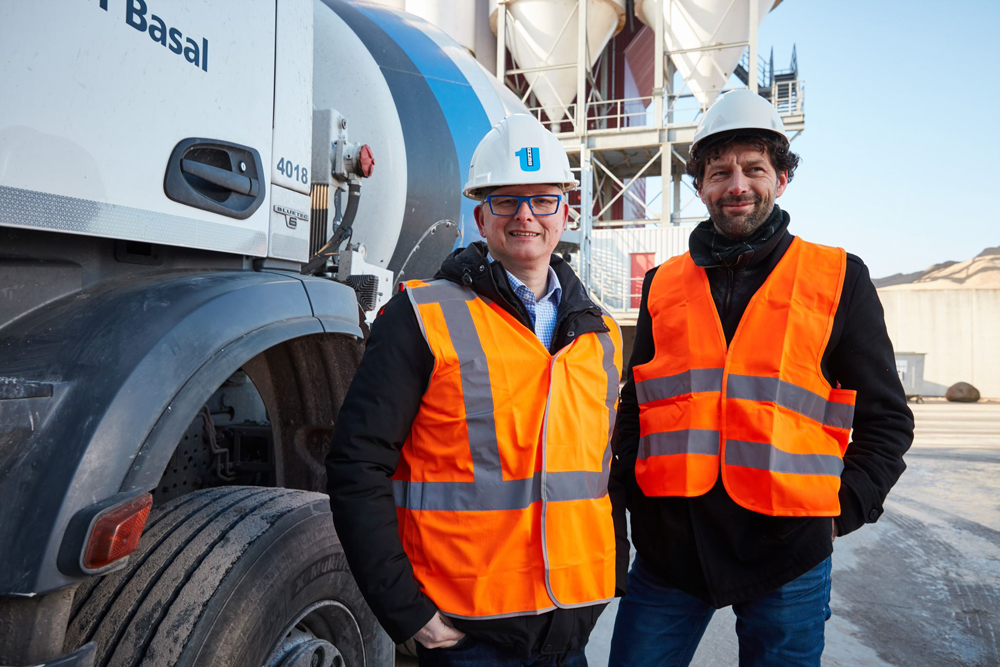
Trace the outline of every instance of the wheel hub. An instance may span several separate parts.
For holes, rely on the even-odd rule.
[[[365,661],[362,647],[360,655],[350,658],[352,647],[356,653],[363,644],[363,638],[355,618],[346,607],[336,601],[326,600],[314,604],[300,612],[286,628],[276,646],[262,667],[364,667]],[[338,646],[347,647],[348,655],[343,654]]]
[[[338,649],[328,642],[318,639],[313,639],[297,644],[288,652],[280,663],[280,667],[344,667],[344,661]]]

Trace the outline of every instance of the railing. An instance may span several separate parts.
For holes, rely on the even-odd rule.
[[[773,57],[770,62],[762,56],[758,54],[758,65],[757,69],[758,83],[759,87],[768,87],[770,84],[770,78],[773,74]],[[748,77],[750,72],[749,55],[749,49],[743,53],[738,65],[738,69],[742,68],[743,72],[746,72]]]
[[[793,80],[776,82],[772,85],[771,96],[771,100],[778,111],[779,115],[802,115],[804,107],[804,82],[798,78]]]
[[[540,122],[547,127],[554,133],[558,134],[563,133],[575,133],[575,124],[576,104],[572,103],[567,105],[552,105],[545,107],[531,107],[527,110]]]
[[[628,310],[633,300],[641,298],[641,281],[634,281],[623,279],[619,276],[611,276],[599,265],[593,265],[591,269],[591,282],[589,286],[592,298],[613,314]],[[638,286],[633,285],[637,282]]]
[[[591,102],[587,106],[587,117],[588,129],[616,129],[626,127],[645,126],[647,122],[647,109],[654,100],[654,96],[647,96],[604,101]]]
[[[587,114],[586,123],[588,132],[610,129],[615,130],[627,127],[643,126],[647,124],[647,108],[654,100],[653,96],[590,102],[586,107]],[[565,105],[552,105],[545,107],[535,107],[528,110],[541,122],[548,125],[555,132],[573,132],[575,128],[576,103]]]
[[[651,127],[666,127],[676,124],[689,124],[697,122],[704,111],[692,94],[673,96],[664,94],[664,122],[658,126],[650,110],[655,107],[656,96],[648,96],[589,102],[586,106],[586,132],[579,131],[575,125],[576,104],[529,108],[530,113],[555,133],[560,135],[626,131],[630,129],[647,129]],[[770,87],[770,100],[781,116],[800,115],[804,113],[804,83],[800,78],[784,81],[773,81]]]

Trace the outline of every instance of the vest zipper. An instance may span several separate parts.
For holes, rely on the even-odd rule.
[[[546,492],[547,444],[547,434],[551,400],[553,370],[557,359],[574,344],[570,343],[561,349],[550,359],[549,370],[549,381],[542,427],[542,456],[540,476],[541,520],[541,535],[543,551],[543,560],[545,568],[545,582],[547,591],[554,604],[558,607],[563,607],[556,598],[552,589],[549,574],[549,562],[547,550],[546,525],[547,496]]]

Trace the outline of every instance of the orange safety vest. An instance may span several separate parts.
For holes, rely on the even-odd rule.
[[[647,299],[655,346],[654,359],[633,369],[640,412],[640,445],[634,472],[645,496],[700,496],[714,487],[721,467],[724,486],[734,501],[747,509],[773,516],[839,516],[840,474],[852,424],[856,391],[832,388],[821,371],[821,360],[830,337],[847,267],[845,250],[808,243],[796,238],[749,304],[728,347],[704,268],[697,267],[688,253],[668,260],[656,270]]]
[[[609,332],[580,335],[553,356],[533,332],[498,305],[453,282],[440,280],[431,282],[409,281],[405,287],[434,360],[433,371],[392,480],[401,541],[423,592],[447,616],[477,619],[539,614],[554,609],[593,605],[615,597],[615,537],[607,486],[611,458],[610,439],[616,414],[621,366],[621,334],[612,317],[604,316]]]

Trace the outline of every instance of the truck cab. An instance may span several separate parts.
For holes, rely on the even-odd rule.
[[[205,0],[89,0],[71,3],[42,0],[6,7],[0,29],[4,90],[0,109],[0,497],[0,664],[389,665],[394,650],[353,583],[330,519],[324,461],[339,407],[360,358],[368,326],[399,280],[429,276],[447,253],[476,229],[460,188],[476,143],[499,118],[524,107],[466,52],[433,26],[391,9],[339,0],[247,0],[238,6]]]

